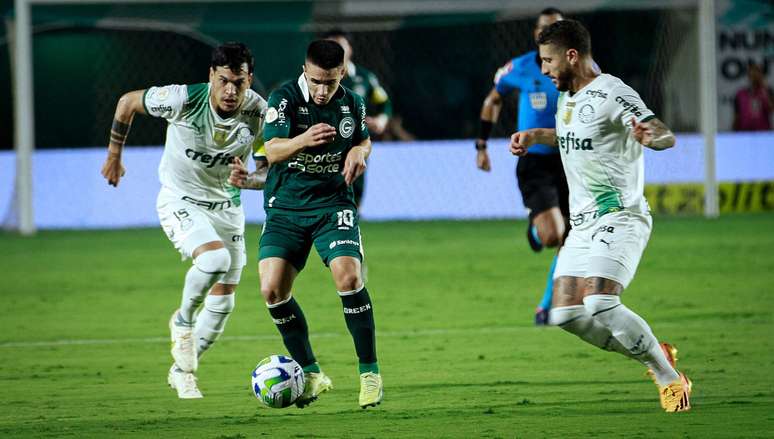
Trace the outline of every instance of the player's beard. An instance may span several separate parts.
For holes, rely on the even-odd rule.
[[[557,82],[556,86],[558,91],[563,92],[568,91],[572,80],[572,71],[569,67],[566,70],[560,71],[556,78],[556,82]]]

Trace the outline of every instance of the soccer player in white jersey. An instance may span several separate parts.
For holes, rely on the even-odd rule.
[[[241,187],[262,188],[268,166],[260,152],[263,147],[263,121],[266,109],[266,101],[250,88],[253,78],[254,59],[247,47],[240,43],[226,43],[213,50],[208,83],[156,87],[128,92],[119,99],[113,121],[107,159],[102,168],[102,174],[110,184],[117,187],[125,171],[121,161],[122,150],[135,113],[165,118],[168,123],[165,146],[159,169],[161,189],[157,199],[157,210],[162,228],[176,249],[186,258],[192,258],[193,262],[185,277],[181,303],[170,319],[173,363],[168,375],[168,382],[182,399],[201,398],[195,375],[199,358],[216,340],[223,331],[229,315],[234,309],[236,288],[246,261],[244,239],[244,215],[240,197],[240,189],[229,182],[231,163],[240,163],[255,151],[257,171],[246,177],[250,182],[242,182]],[[203,301],[205,305],[196,313]]]
[[[650,235],[652,222],[648,205],[643,195],[644,175],[643,146],[658,150],[670,148],[675,144],[675,136],[645,105],[636,91],[614,76],[596,72],[592,64],[590,33],[578,22],[570,19],[553,23],[540,34],[538,41],[543,74],[549,76],[561,93],[558,99],[555,129],[538,128],[517,132],[511,137],[510,150],[516,155],[524,155],[532,144],[547,144],[559,147],[569,186],[571,230],[559,255],[555,275],[556,280],[550,322],[600,348],[617,352],[637,360],[647,366],[659,389],[662,408],[669,413],[690,410],[691,381],[675,369],[674,347],[665,343],[660,345],[647,323],[638,315],[621,303],[620,295],[632,279]]]

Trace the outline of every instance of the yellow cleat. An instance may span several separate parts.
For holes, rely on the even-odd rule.
[[[374,407],[381,403],[383,396],[383,382],[380,375],[372,372],[367,372],[360,375],[360,381],[361,385],[359,397],[359,405],[364,409],[370,406]]]
[[[659,344],[667,360],[672,367],[676,369],[677,355],[678,352],[677,347],[669,343],[663,342]],[[646,373],[657,385],[659,384],[655,380],[655,376],[652,370],[648,369]]]
[[[659,387],[660,399],[662,406],[666,412],[681,412],[690,410],[690,396],[692,387],[692,383],[683,373],[679,372],[679,379],[663,387]]]
[[[307,372],[304,374],[305,382],[304,392],[298,398],[294,404],[299,408],[303,408],[317,400],[320,394],[333,388],[331,379],[321,371],[320,373],[311,372]]]

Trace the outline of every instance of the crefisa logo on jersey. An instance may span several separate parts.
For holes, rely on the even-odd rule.
[[[590,138],[582,138],[576,137],[574,131],[568,131],[565,135],[557,138],[558,144],[559,142],[559,147],[565,151],[565,153],[569,153],[570,150],[579,150],[586,151],[593,150],[592,139]]]
[[[213,168],[216,164],[223,165],[228,165],[232,161],[233,157],[229,154],[218,153],[214,156],[210,154],[200,152],[189,148],[185,152],[186,157],[190,158],[194,161],[199,161],[207,165],[206,168]]]
[[[343,138],[348,138],[352,136],[354,129],[354,119],[348,116],[341,120],[339,127],[339,132]]]
[[[641,109],[636,105],[629,102],[619,95],[615,100],[615,101],[623,106],[625,112],[630,112],[637,117],[641,117],[642,115]]]
[[[589,104],[585,104],[580,108],[578,112],[578,116],[579,120],[583,123],[589,123],[594,120],[595,112],[594,107]]]

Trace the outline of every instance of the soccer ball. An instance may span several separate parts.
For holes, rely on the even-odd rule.
[[[303,370],[297,362],[289,357],[281,355],[273,355],[262,360],[252,372],[252,388],[255,396],[267,406],[273,408],[282,408],[287,407],[294,403],[304,390],[305,383]]]

